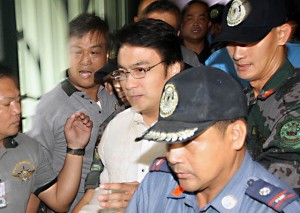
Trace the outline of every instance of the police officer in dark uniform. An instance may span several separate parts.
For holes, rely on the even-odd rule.
[[[282,0],[248,0],[244,1],[238,0],[233,0],[226,8],[224,12],[222,31],[214,42],[227,47],[228,52],[234,62],[237,74],[242,79],[250,81],[250,86],[245,91],[248,98],[248,125],[249,123],[247,143],[250,153],[254,159],[260,163],[276,176],[285,181],[300,195],[300,117],[299,119],[300,107],[299,95],[300,93],[300,78],[299,69],[295,69],[287,58],[286,49],[285,45],[291,36],[292,28],[288,21],[288,1]]]
[[[168,144],[167,158],[159,158],[152,165],[150,171],[139,186],[126,211],[131,213],[140,212],[152,213],[157,212],[183,212],[187,213],[192,212],[223,213],[227,212],[234,213],[262,212],[266,213],[273,212],[284,212],[293,213],[300,212],[299,196],[285,183],[268,172],[264,167],[252,160],[245,146],[245,139],[247,132],[247,126],[244,118],[247,114],[246,98],[238,83],[229,75],[218,69],[206,67],[185,70],[171,78],[166,84],[160,102],[160,115],[158,121],[141,136],[138,140],[144,139]]]

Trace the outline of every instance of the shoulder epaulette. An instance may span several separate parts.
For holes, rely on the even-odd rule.
[[[286,206],[299,198],[296,194],[285,189],[280,188],[273,185],[260,179],[251,184],[247,189],[246,192],[247,195],[256,200],[267,205],[268,206],[278,212],[281,212]]]
[[[155,159],[150,167],[150,172],[163,172],[170,173],[171,171],[168,165],[167,158],[165,157],[160,157]]]

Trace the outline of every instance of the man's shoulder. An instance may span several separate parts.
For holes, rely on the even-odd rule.
[[[252,198],[253,199],[260,202],[261,203],[278,212],[282,212],[287,206],[292,204],[293,202],[299,202],[299,197],[298,196],[297,194],[289,189],[281,188],[281,186],[277,186],[272,183],[269,182],[261,179],[259,179],[250,183],[249,182],[249,186],[246,190],[245,194]],[[299,203],[298,204],[299,208],[300,207]]]
[[[171,170],[168,164],[167,158],[165,157],[158,157],[160,158],[156,158],[153,162],[150,167],[150,172],[158,172],[171,173]]]
[[[287,80],[278,90],[275,98],[278,99],[281,97],[284,99],[284,102],[287,109],[298,108],[299,108],[300,101],[299,103],[300,84],[300,68],[296,68],[295,71],[295,73],[287,79]]]
[[[13,139],[18,145],[17,147],[20,149],[24,150],[24,149],[31,153],[36,153],[37,155],[37,150],[39,150],[39,147],[40,145],[36,140],[24,133],[19,132]]]
[[[49,104],[53,105],[53,102],[66,101],[66,99],[65,99],[67,95],[66,94],[61,87],[61,83],[63,82],[61,82],[54,87],[54,88],[42,95],[40,100],[39,101],[39,105],[43,105],[45,104],[49,105]]]
[[[132,108],[129,108],[119,113],[110,121],[109,125],[112,126],[116,125],[120,126],[120,122],[122,122],[122,126],[125,127],[129,125],[133,120],[136,113]]]

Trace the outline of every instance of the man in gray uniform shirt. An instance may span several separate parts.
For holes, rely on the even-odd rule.
[[[21,119],[20,95],[17,82],[10,69],[0,65],[0,161],[0,213],[24,213],[26,209],[27,204],[31,191],[48,205],[56,211],[63,212],[68,210],[77,192],[79,186],[84,152],[90,136],[91,130],[93,125],[88,116],[80,112],[72,114],[67,121],[63,130],[66,136],[66,142],[65,147],[67,150],[64,166],[58,176],[51,167],[49,161],[44,154],[39,143],[22,133],[18,133]]]
[[[42,144],[42,147],[51,161],[52,166],[57,174],[61,171],[66,154],[66,140],[63,131],[63,127],[66,120],[72,112],[80,110],[84,112],[90,117],[94,124],[90,140],[86,148],[86,153],[83,160],[83,165],[80,188],[78,193],[73,203],[74,206],[81,198],[84,193],[84,181],[92,163],[95,144],[98,138],[99,127],[105,119],[109,117],[115,110],[118,106],[116,98],[112,96],[101,86],[94,82],[94,73],[106,64],[108,55],[109,41],[108,35],[109,29],[107,24],[97,16],[83,13],[69,23],[69,42],[68,46],[70,63],[70,68],[67,70],[68,78],[60,83],[51,91],[43,96],[37,107],[36,114],[33,118],[33,125],[28,134]]]

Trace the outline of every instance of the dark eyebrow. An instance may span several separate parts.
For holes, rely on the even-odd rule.
[[[149,65],[149,62],[147,61],[141,61],[139,62],[138,62],[129,66],[129,69],[132,68],[143,65]],[[125,69],[122,65],[118,64],[118,67],[124,69]]]

